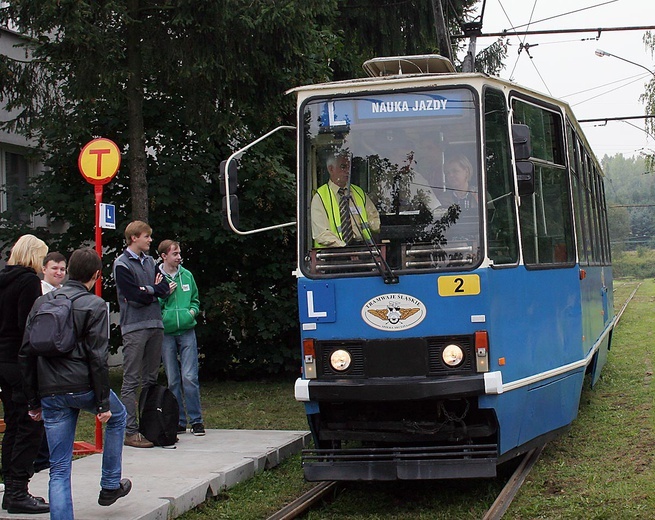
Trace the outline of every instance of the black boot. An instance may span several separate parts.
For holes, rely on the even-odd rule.
[[[2,504],[1,505],[2,509],[7,510],[10,498],[9,495],[11,488],[12,477],[6,476],[4,478],[4,482],[5,490],[3,494]],[[45,498],[41,497],[33,496],[34,499],[42,503],[46,503]]]
[[[16,514],[35,514],[50,512],[49,506],[44,499],[32,496],[28,491],[28,480],[17,479],[14,478],[10,480],[9,493],[5,487],[6,509],[9,513]]]

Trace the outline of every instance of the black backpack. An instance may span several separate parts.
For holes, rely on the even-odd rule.
[[[28,326],[29,330],[29,341],[35,355],[48,357],[59,356],[69,353],[76,347],[77,339],[73,316],[73,302],[88,293],[80,293],[70,298],[66,295],[57,291],[52,291],[46,298],[32,317]]]
[[[139,398],[139,431],[146,439],[158,446],[173,446],[177,440],[177,428],[179,420],[179,411],[177,399],[174,395],[167,387],[159,385],[143,388]]]

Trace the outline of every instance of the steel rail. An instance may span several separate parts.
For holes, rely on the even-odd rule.
[[[501,519],[532,468],[539,458],[544,447],[543,445],[529,451],[519,465],[488,511],[484,515],[482,520],[497,520]]]
[[[642,283],[643,282],[640,282],[630,295],[624,304],[619,312],[616,316],[615,326],[618,325],[619,321],[621,318],[628,305],[640,287]]]
[[[267,520],[291,520],[296,518],[305,512],[317,502],[322,499],[331,492],[336,489],[338,483],[333,481],[328,481],[320,483],[298,498],[269,517]]]

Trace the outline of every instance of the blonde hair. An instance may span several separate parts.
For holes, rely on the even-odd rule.
[[[7,262],[8,265],[19,265],[32,268],[36,271],[40,271],[44,259],[48,252],[48,247],[43,241],[31,234],[27,234],[20,237],[12,247],[9,260]]]
[[[466,155],[462,154],[458,154],[447,159],[444,165],[453,164],[457,164],[462,168],[468,171],[469,180],[472,176],[473,172],[473,168],[471,163]]]
[[[473,167],[467,156],[463,154],[458,154],[451,157],[446,160],[444,166],[444,170],[448,176],[447,170],[448,165],[457,165],[458,166],[467,172],[466,182],[470,185],[472,184],[475,185],[476,179],[474,175]]]

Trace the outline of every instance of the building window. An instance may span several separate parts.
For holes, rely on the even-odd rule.
[[[22,211],[20,201],[25,197],[30,174],[30,164],[24,155],[5,151],[0,151],[0,157],[2,165],[0,169],[0,177],[2,193],[0,199],[0,211],[4,213],[8,212],[8,220],[15,222],[21,222],[26,223],[30,221],[30,216],[28,212]]]

